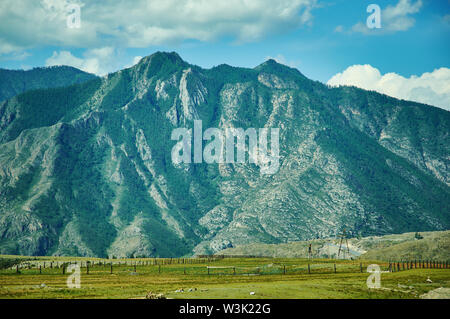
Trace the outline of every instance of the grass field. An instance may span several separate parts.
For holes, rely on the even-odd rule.
[[[381,289],[367,289],[366,281],[369,275],[365,270],[370,263],[377,263],[383,270],[387,270],[388,263],[363,261],[361,266],[360,261],[319,259],[313,260],[290,258],[229,258],[213,260],[200,260],[194,259],[184,260],[185,264],[167,264],[169,260],[153,259],[114,260],[112,275],[109,261],[88,258],[46,257],[32,258],[22,257],[21,267],[18,274],[15,266],[0,270],[0,298],[144,298],[148,292],[161,293],[167,298],[339,298],[418,298],[423,294],[440,287],[450,288],[450,269],[414,269],[391,273],[385,272],[381,273]],[[84,262],[81,271],[81,289],[68,289],[66,283],[69,273],[63,275],[62,262]],[[87,275],[86,260],[98,263],[90,267]],[[164,265],[157,265],[153,263],[167,263]],[[53,268],[48,268],[51,261]],[[336,263],[336,274],[333,270]],[[42,268],[45,260],[46,268]]]

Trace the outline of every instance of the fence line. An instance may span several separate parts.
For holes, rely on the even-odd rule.
[[[229,257],[217,256],[209,257],[183,258],[166,258],[128,259],[124,260],[116,259],[65,261],[38,261],[40,260],[26,261],[15,265],[8,269],[15,269],[16,273],[21,273],[21,270],[30,270],[35,269],[39,274],[52,273],[59,273],[65,275],[67,266],[71,264],[76,264],[85,269],[85,274],[102,271],[113,273],[118,268],[122,271],[120,267],[127,267],[131,266],[135,274],[145,269],[144,273],[152,269],[157,270],[158,274],[166,272],[176,273],[177,270],[185,275],[192,274],[223,275],[231,274],[235,275],[239,274],[243,275],[248,274],[260,275],[267,274],[289,274],[308,273],[306,274],[363,272],[369,263],[363,261],[347,263],[326,262],[314,261],[299,265],[279,264],[269,264],[273,266],[239,266],[235,265],[227,266],[210,266],[209,264]],[[408,260],[392,261],[379,263],[386,271],[391,272],[405,271],[415,269],[449,269],[449,261],[426,260]],[[172,265],[185,265],[182,267],[165,269],[165,266]],[[194,265],[207,264],[206,271],[202,272],[200,267]],[[52,271],[46,271],[46,269],[52,269]],[[186,265],[193,265],[190,267]]]

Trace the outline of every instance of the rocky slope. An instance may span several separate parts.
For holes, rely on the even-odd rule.
[[[450,231],[435,231],[433,232],[407,233],[379,236],[373,236],[358,238],[349,238],[341,244],[341,240],[337,238],[315,239],[311,240],[277,244],[266,244],[256,243],[229,248],[216,253],[217,255],[252,256],[261,256],[283,258],[309,258],[309,245],[311,245],[313,258],[358,258],[368,260],[384,260],[382,261],[394,260],[398,261],[405,260],[431,260],[446,261],[450,260]]]
[[[450,112],[429,106],[400,100],[355,88],[331,88],[306,78],[298,71],[270,60],[253,69],[237,68],[226,65],[205,69],[186,63],[175,53],[158,53],[142,59],[135,67],[70,87],[27,92],[0,104],[0,253],[33,255],[132,256],[175,256],[212,253],[228,247],[255,242],[279,243],[331,236],[346,228],[351,234],[374,235],[412,231],[441,230],[450,228],[449,147]],[[280,170],[274,175],[263,175],[256,164],[172,164],[171,151],[176,142],[171,140],[172,129],[179,127],[192,127],[195,119],[203,120],[203,128],[214,127],[257,128],[280,127]]]

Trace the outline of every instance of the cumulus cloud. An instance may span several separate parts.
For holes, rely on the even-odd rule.
[[[131,63],[125,65],[124,68],[129,68],[139,63],[140,61],[143,57],[141,56],[135,56],[132,61]]]
[[[339,25],[334,29],[334,32],[340,33],[344,32],[345,28],[343,27],[345,26]]]
[[[275,2],[271,0],[233,0],[221,1],[199,0],[144,0],[126,1],[118,0],[82,2],[78,0],[20,0],[1,0],[0,5],[0,54],[46,45],[90,48],[103,47],[143,47],[167,44],[188,39],[207,41],[223,36],[228,36],[239,42],[257,40],[270,33],[284,32],[312,22],[312,11],[316,6],[316,0],[281,0]],[[81,28],[67,28],[68,4],[79,4],[81,8]]]
[[[84,71],[87,72],[99,75],[104,75],[121,67],[117,61],[117,51],[112,47],[103,47],[84,51],[83,57],[76,57],[69,51],[61,50],[63,51],[54,51],[51,57],[46,60],[46,66],[65,65],[72,66]]]
[[[133,61],[131,65],[132,66],[133,66],[140,62],[140,60],[144,57],[140,56],[135,56],[133,59]]]
[[[344,71],[333,76],[326,84],[333,86],[346,85],[350,85],[369,90],[373,90],[397,98],[419,102],[439,107],[450,111],[450,68],[442,68],[436,69],[432,72],[423,73],[421,76],[413,76],[406,78],[395,73],[387,73],[382,75],[378,69],[367,64],[365,65],[354,65],[349,67]]]
[[[415,19],[411,15],[415,14],[419,12],[422,6],[422,0],[418,0],[414,2],[410,0],[401,0],[394,6],[389,5],[385,9],[381,10],[381,29],[369,29],[366,24],[366,22],[360,22],[356,24],[352,27],[352,31],[370,35],[396,32],[401,31],[405,31],[413,27],[415,23]]]

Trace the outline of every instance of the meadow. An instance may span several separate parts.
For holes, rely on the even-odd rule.
[[[389,263],[376,261],[291,258],[202,258],[170,259],[113,259],[54,257],[33,257],[1,256],[2,261],[20,259],[15,265],[8,264],[0,270],[0,298],[110,298],[143,299],[150,292],[163,295],[167,298],[221,298],[251,299],[264,298],[269,299],[284,298],[288,299],[307,298],[409,298],[418,298],[428,292],[441,287],[450,288],[450,269],[413,268],[389,273]],[[378,264],[381,268],[381,289],[368,289],[366,282],[369,275],[366,271],[368,264]],[[65,269],[71,262],[81,265],[81,288],[68,288],[66,282],[70,274]]]

